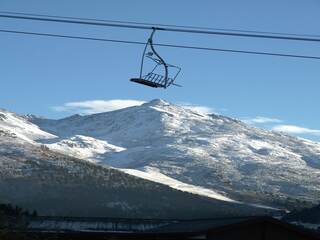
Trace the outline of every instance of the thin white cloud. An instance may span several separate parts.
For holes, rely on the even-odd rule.
[[[188,103],[178,103],[178,105],[184,108],[189,109],[193,111],[199,112],[205,114],[210,114],[215,113],[215,110],[212,108],[207,106],[199,105]]]
[[[112,111],[117,110],[124,108],[140,105],[144,103],[144,101],[125,99],[116,99],[114,100],[94,100],[88,101],[70,102],[66,103],[61,106],[57,106],[53,107],[53,110],[61,112],[73,112],[85,114],[91,114],[95,113]]]
[[[128,99],[115,99],[113,100],[94,100],[86,101],[68,102],[60,106],[51,107],[54,110],[60,112],[68,112],[84,114],[92,114],[101,112],[105,112],[112,111],[134,106],[138,106],[146,102],[144,101]],[[197,105],[189,103],[178,103],[179,106],[195,111],[205,114],[215,113],[214,109],[206,106]]]
[[[257,116],[258,117],[251,118],[247,118],[243,120],[245,123],[250,124],[260,124],[275,123],[279,123],[283,122],[282,120],[275,118],[271,118],[267,117]]]
[[[306,134],[320,136],[320,130],[316,129],[314,129],[306,128],[294,125],[277,125],[273,127],[272,130],[277,131],[289,133],[294,134]]]
[[[187,109],[191,109],[190,110],[206,114],[210,114],[214,113],[214,110],[212,108],[204,106],[181,106]]]

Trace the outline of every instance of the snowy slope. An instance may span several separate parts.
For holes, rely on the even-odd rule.
[[[120,152],[125,150],[125,148],[115,146],[104,141],[89,137],[80,135],[75,135],[75,136],[65,139],[60,140],[56,142],[50,144],[46,144],[49,148],[55,151],[62,153],[67,153],[72,156],[88,160],[92,162],[98,162],[102,157],[102,161],[105,153],[116,152]]]
[[[76,115],[60,120],[52,120],[33,118],[32,122],[37,125],[43,130],[61,138],[71,138],[77,135],[87,136],[121,148],[121,151],[107,151],[103,153],[95,152],[94,157],[102,163],[121,169],[131,174],[160,182],[171,179],[165,183],[171,186],[178,185],[171,180],[181,182],[181,189],[188,189],[184,183],[197,189],[198,193],[210,195],[212,192],[229,199],[272,206],[290,208],[306,206],[311,206],[320,200],[320,144],[279,133],[256,128],[234,119],[217,115],[206,115],[160,100],[154,100],[140,106],[128,108],[116,111],[85,116]],[[77,154],[80,158],[92,160],[92,156]],[[72,150],[65,146],[66,153],[73,154]],[[152,174],[146,169],[153,169]]]
[[[44,131],[40,130],[39,127],[33,124],[26,119],[15,114],[2,109],[0,109],[0,135],[1,137],[1,132],[4,133],[9,133],[16,136],[29,142],[33,142],[33,140],[46,139],[51,139],[57,137],[53,135]]]
[[[200,195],[209,197],[214,199],[218,199],[223,201],[232,202],[237,202],[220,194],[212,190],[206,189],[205,188],[189,184],[184,183],[175,179],[169,177],[159,172],[159,170],[151,167],[146,167],[143,171],[139,170],[131,169],[120,169],[123,171],[131,175],[132,175],[145,179],[156,182],[159,182],[169,186],[175,189]]]

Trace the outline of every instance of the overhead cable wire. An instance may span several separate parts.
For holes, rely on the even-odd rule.
[[[141,25],[152,26],[169,27],[173,27],[191,29],[212,30],[237,32],[248,33],[264,34],[279,35],[293,36],[308,37],[320,37],[320,35],[307,34],[285,33],[265,31],[244,30],[238,29],[220,28],[204,27],[185,25],[178,25],[166,24],[152,23],[140,22],[132,21],[128,21],[110,20],[106,19],[88,18],[72,17],[53,15],[38,14],[30,13],[15,12],[5,11],[0,11],[0,14],[11,14],[27,16],[43,17],[52,18],[68,19],[72,20],[93,21],[100,22],[119,23],[130,24]]]
[[[176,28],[170,27],[161,27],[145,25],[141,25],[118,23],[99,22],[95,21],[89,21],[65,19],[51,18],[46,17],[26,16],[11,15],[5,14],[0,14],[0,17],[4,18],[26,20],[52,22],[87,25],[96,26],[114,27],[121,28],[136,29],[149,30],[156,29],[160,31],[176,32],[185,33],[201,34],[214,35],[228,36],[239,37],[258,38],[271,39],[286,40],[301,41],[316,42],[320,42],[320,38],[314,38],[295,36],[282,36],[262,34],[244,33],[236,32],[218,31],[214,31],[195,29]]]
[[[320,56],[312,56],[304,55],[288,54],[268,52],[252,51],[232,49],[215,48],[207,47],[191,46],[185,45],[165,44],[159,43],[155,43],[152,45],[163,47],[177,48],[188,49],[198,50],[213,51],[221,52],[236,53],[247,54],[260,55],[273,56],[282,57],[297,58],[315,60],[320,60]],[[88,40],[92,41],[109,42],[127,44],[145,45],[145,42],[138,41],[134,41],[115,39],[98,38],[90,37],[78,36],[66,35],[46,33],[23,31],[0,29],[0,32],[6,33],[29,35],[47,37],[64,38],[69,39]]]

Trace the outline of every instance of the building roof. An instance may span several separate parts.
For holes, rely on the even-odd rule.
[[[263,217],[235,217],[206,219],[184,220],[166,220],[136,219],[118,219],[96,218],[70,218],[48,217],[42,217],[33,219],[29,225],[29,230],[35,232],[44,232],[48,231],[57,232],[66,232],[94,234],[99,234],[117,236],[122,236],[127,235],[131,237],[137,236],[142,237],[155,236],[159,237],[174,236],[192,237],[193,236],[205,236],[209,234],[214,234],[219,232],[228,231],[232,229],[244,227],[253,224],[270,224],[279,226],[284,229],[298,235],[302,235],[307,237],[307,239],[320,239],[310,232],[297,226],[283,222],[274,218],[262,216]]]

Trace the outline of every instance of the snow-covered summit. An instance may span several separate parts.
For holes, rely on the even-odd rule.
[[[144,106],[164,106],[172,104],[162,99],[154,99],[150,101],[143,104],[141,105]]]

